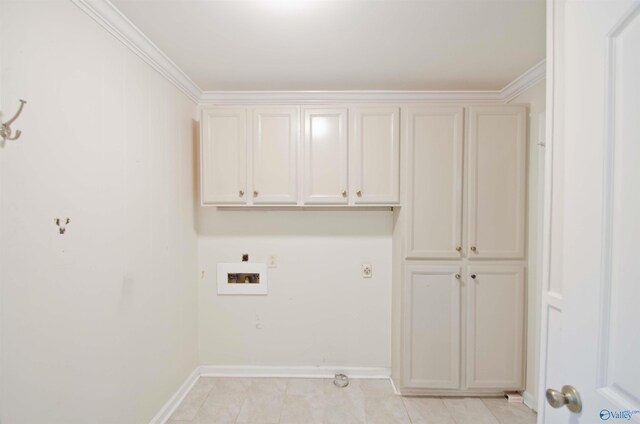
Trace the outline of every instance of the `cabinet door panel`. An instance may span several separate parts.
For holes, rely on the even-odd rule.
[[[468,270],[467,313],[467,388],[493,388],[503,390],[518,390],[523,388],[524,302],[524,270],[522,266],[508,265],[487,266],[470,266]]]
[[[352,108],[351,112],[352,124],[352,136],[350,143],[352,147],[350,159],[351,183],[351,196],[356,204],[376,204],[399,203],[399,108]]]
[[[246,204],[246,158],[247,150],[246,109],[205,109],[202,113],[202,131],[201,148],[202,196],[204,204]]]
[[[347,158],[347,109],[304,109],[305,133],[304,139],[305,187],[304,201],[308,204],[344,204],[348,203]]]
[[[410,108],[405,111],[404,140],[407,144],[407,177],[408,209],[406,258],[459,258],[462,245],[462,186],[463,130],[463,109],[459,107],[433,107],[429,108]]]
[[[299,108],[266,108],[253,110],[253,203],[289,204],[297,202],[297,150],[299,138]]]
[[[469,107],[469,152],[468,195],[469,259],[523,258],[524,254],[525,224],[526,162],[526,108],[519,106],[479,107]]]
[[[407,266],[406,271],[404,331],[404,386],[411,388],[450,389],[460,388],[460,280],[455,276],[461,272],[459,266]]]

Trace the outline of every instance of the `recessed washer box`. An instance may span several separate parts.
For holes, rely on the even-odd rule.
[[[263,263],[257,263],[241,262],[239,263],[219,263],[217,266],[217,287],[218,295],[268,295],[267,276],[267,266]]]

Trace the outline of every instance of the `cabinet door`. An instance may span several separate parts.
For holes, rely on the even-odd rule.
[[[460,266],[408,266],[405,273],[406,279],[404,303],[404,340],[403,344],[404,356],[404,385],[409,388],[456,389],[460,387]]]
[[[344,204],[348,203],[347,180],[347,109],[304,109],[304,116],[305,133],[304,138],[304,162],[305,166],[304,183],[305,188],[304,195],[304,202],[308,204]]]
[[[297,202],[297,151],[299,140],[299,108],[265,108],[253,110],[253,142],[252,146],[253,152],[252,180],[253,184],[253,202],[257,204],[265,203],[278,204],[292,204]]]
[[[421,108],[406,108],[404,115],[404,142],[407,146],[407,212],[406,258],[460,258],[462,251],[462,175],[463,151],[463,109],[459,107],[425,107]]]
[[[246,204],[246,156],[247,152],[246,109],[204,109],[202,113],[201,163],[202,187],[203,204]]]
[[[470,259],[498,258],[522,258],[524,254],[525,224],[526,134],[526,107],[516,106],[479,107],[469,107],[468,196],[469,209],[468,214],[468,254]]]
[[[351,198],[358,204],[390,204],[399,203],[399,108],[352,108],[350,112],[352,136],[350,140],[351,149],[350,154],[350,168]]]
[[[513,265],[502,265],[490,266],[469,266],[467,282],[467,362],[466,379],[468,388],[492,388],[502,390],[518,390],[523,388],[524,312],[525,308],[524,287],[524,267]]]

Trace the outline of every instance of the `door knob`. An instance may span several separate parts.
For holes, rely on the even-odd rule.
[[[259,193],[257,192],[259,191],[254,191],[253,194],[254,197],[257,197]]]
[[[471,251],[476,252],[477,249],[476,246],[471,246],[470,249]]]
[[[245,191],[241,190],[239,192],[239,197],[243,197],[244,196],[244,192]]]
[[[347,191],[346,190],[342,192],[342,197],[345,197],[346,199],[347,195]]]
[[[462,251],[462,247],[460,246],[458,246],[454,249],[458,252],[461,252]]]
[[[561,392],[553,389],[546,389],[546,397],[548,404],[554,408],[559,408],[566,405],[571,412],[578,413],[582,411],[582,403],[579,394],[575,388],[569,385],[564,385]]]
[[[470,277],[475,280],[477,277],[477,275],[475,274],[471,274]]]
[[[362,197],[362,193],[359,189],[356,193],[358,197]]]
[[[456,273],[455,276],[456,279],[460,280],[461,276],[460,274]]]

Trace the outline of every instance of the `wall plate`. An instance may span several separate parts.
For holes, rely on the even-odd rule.
[[[217,287],[218,295],[267,295],[268,293],[266,264],[260,263],[240,262],[242,263],[219,263],[217,266]]]

